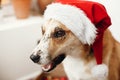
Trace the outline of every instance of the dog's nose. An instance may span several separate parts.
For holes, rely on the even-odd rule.
[[[30,58],[34,63],[38,63],[40,59],[40,57],[41,56],[37,55],[32,54],[30,57]]]

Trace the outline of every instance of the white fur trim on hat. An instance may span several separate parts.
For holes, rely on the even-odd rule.
[[[103,64],[99,64],[101,65],[97,65],[93,67],[91,71],[93,76],[96,78],[98,79],[96,80],[106,80],[106,79],[108,75],[108,69],[107,65]]]
[[[96,37],[96,32],[97,34],[95,26],[93,25],[91,21],[90,21],[82,10],[76,7],[71,5],[67,5],[59,3],[53,3],[49,5],[48,4],[46,11],[45,9],[44,18],[45,20],[52,19],[58,20],[59,21],[63,24],[74,33],[75,36],[78,37],[81,42],[85,44],[89,44],[89,45],[93,43]]]

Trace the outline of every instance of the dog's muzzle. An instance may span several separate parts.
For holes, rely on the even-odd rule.
[[[40,59],[40,56],[38,55],[33,55],[33,53],[30,57],[30,58],[34,63],[38,63]]]
[[[59,64],[63,61],[66,56],[64,55],[66,54],[61,54],[52,59],[49,63],[45,64],[46,65],[41,64],[42,69],[44,72],[48,72],[52,70]],[[30,57],[31,60],[35,63],[39,63],[40,59],[40,55],[36,55],[32,54]]]
[[[42,66],[42,70],[45,72],[48,72],[54,69],[55,67],[56,69],[56,66],[60,64],[64,59],[65,58],[65,54],[61,54],[57,56],[53,59],[47,64]]]

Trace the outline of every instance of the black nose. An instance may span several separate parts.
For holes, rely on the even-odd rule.
[[[41,56],[37,55],[32,54],[30,57],[30,58],[34,63],[38,63],[40,59],[40,57]]]

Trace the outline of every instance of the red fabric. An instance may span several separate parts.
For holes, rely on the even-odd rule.
[[[68,4],[76,6],[78,8],[79,8],[84,11],[87,16],[95,26],[96,26],[97,30],[98,33],[95,41],[92,46],[94,53],[97,63],[98,64],[102,64],[102,57],[103,45],[102,41],[104,32],[111,24],[111,22],[110,18],[107,13],[105,8],[102,4],[95,2],[90,1],[78,0],[56,0],[55,2],[64,4]]]

